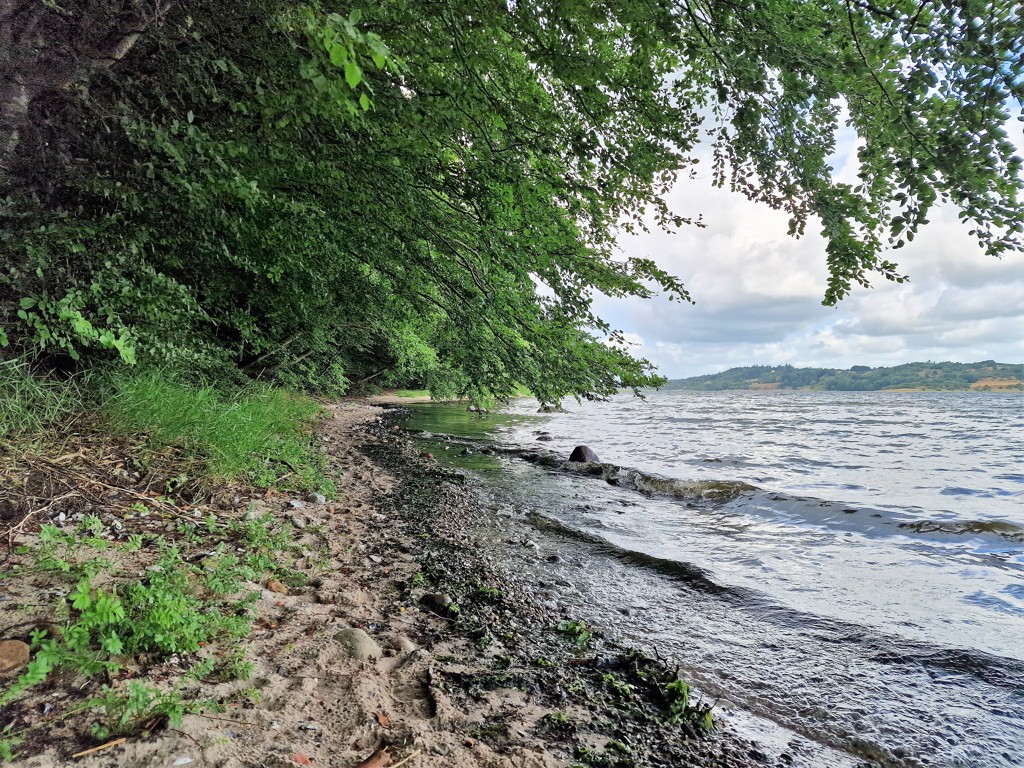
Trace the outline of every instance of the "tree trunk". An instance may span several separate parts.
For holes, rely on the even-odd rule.
[[[33,102],[42,96],[68,90],[87,81],[94,73],[112,67],[129,52],[143,34],[161,21],[177,0],[69,0],[58,7],[38,0],[0,0],[0,188],[4,187],[24,131],[30,127]]]

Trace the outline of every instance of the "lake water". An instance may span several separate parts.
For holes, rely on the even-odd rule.
[[[814,741],[883,765],[982,768],[1024,767],[1024,395],[967,393],[674,392],[567,406],[569,413],[538,414],[535,400],[517,400],[498,414],[479,416],[460,406],[418,406],[406,426],[425,431],[417,438],[442,461],[463,468],[489,502],[507,511],[508,527],[492,532],[493,545],[515,567],[526,568],[538,585],[538,597],[626,639],[657,648],[706,694],[723,700],[723,710],[763,717]],[[605,467],[560,466],[575,445],[592,447]],[[517,546],[517,525],[527,532],[529,547]],[[497,448],[495,456],[479,455],[485,446]]]

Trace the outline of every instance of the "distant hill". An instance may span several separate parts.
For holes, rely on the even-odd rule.
[[[1024,391],[1024,364],[1003,364],[989,360],[976,363],[928,362],[907,364],[891,367],[853,366],[850,370],[822,368],[797,368],[789,365],[737,367],[720,373],[669,381],[663,389],[705,390],[822,390],[845,391],[912,390],[954,391],[959,390],[994,391]]]

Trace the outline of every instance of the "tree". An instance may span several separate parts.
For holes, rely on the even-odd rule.
[[[701,224],[667,208],[664,194],[692,170],[701,141],[712,143],[716,181],[790,213],[794,235],[816,218],[828,240],[829,303],[874,274],[904,280],[882,249],[912,238],[937,202],[955,202],[992,254],[1021,248],[1020,165],[1003,127],[1022,98],[1020,13],[1012,3],[893,3],[884,8],[852,0],[737,4],[634,0],[497,3],[490,0],[389,0],[383,3],[206,1],[175,9],[115,67],[93,73],[89,89],[41,91],[29,104],[32,127],[10,152],[3,240],[8,271],[0,279],[6,341],[14,351],[59,347],[71,353],[177,360],[319,386],[359,379],[443,381],[461,392],[506,394],[520,381],[548,402],[567,394],[596,397],[657,381],[648,362],[630,357],[623,337],[591,311],[593,293],[645,296],[658,289],[687,301],[685,287],[648,260],[618,258],[615,233],[642,227],[649,211],[666,228]],[[860,185],[833,181],[828,163],[844,106],[862,138]]]

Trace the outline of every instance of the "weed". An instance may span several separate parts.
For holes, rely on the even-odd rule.
[[[101,695],[90,700],[86,705],[91,708],[99,708],[102,712],[102,719],[94,723],[91,730],[94,737],[102,740],[151,728],[166,719],[172,727],[179,727],[184,714],[202,712],[215,708],[215,703],[208,701],[185,701],[178,690],[163,692],[135,679],[127,682],[127,690],[122,692],[105,685],[101,690]]]
[[[593,634],[587,624],[581,621],[565,620],[560,622],[555,629],[557,632],[572,639],[578,647],[587,647],[592,639]]]
[[[65,419],[82,408],[83,397],[77,382],[36,377],[29,370],[28,362],[21,359],[0,361],[0,439],[12,435],[30,435],[39,433],[52,424]]]

